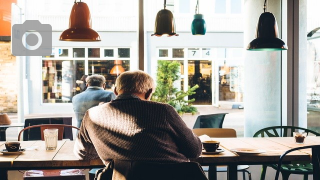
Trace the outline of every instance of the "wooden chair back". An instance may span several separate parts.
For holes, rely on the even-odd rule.
[[[204,135],[205,134],[211,137],[217,137],[224,138],[237,137],[236,132],[234,129],[228,128],[200,128],[196,129],[192,129],[193,133],[197,135],[198,136]]]
[[[61,124],[43,124],[39,125],[29,126],[25,128],[20,131],[18,137],[18,141],[20,141],[20,139],[22,132],[23,132],[29,129],[34,128],[40,128],[41,138],[41,140],[44,140],[43,130],[48,129],[58,129],[58,140],[62,140],[63,138],[64,128],[66,127],[73,128],[79,130],[80,130],[80,129],[76,127],[71,125]]]

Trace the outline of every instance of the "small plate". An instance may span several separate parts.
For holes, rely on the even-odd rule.
[[[4,154],[5,155],[17,155],[21,154],[26,150],[24,149],[19,149],[19,151],[15,152],[9,152],[5,149],[1,150],[0,151],[0,152]]]
[[[231,149],[232,152],[235,152],[240,155],[251,155],[264,153],[267,151],[259,149],[247,148],[234,148],[236,149]]]
[[[204,150],[203,149],[202,154],[206,155],[210,155],[219,154],[225,151],[226,150],[218,148],[215,152],[207,152]]]

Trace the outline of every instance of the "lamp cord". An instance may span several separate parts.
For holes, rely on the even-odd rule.
[[[199,0],[197,0],[197,2],[195,10],[195,14],[199,14]]]
[[[166,0],[164,0],[164,9],[166,9]]]
[[[267,0],[265,0],[264,5],[264,9],[263,7],[265,13],[266,11],[266,4]]]

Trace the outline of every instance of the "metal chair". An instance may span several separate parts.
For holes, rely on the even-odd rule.
[[[200,115],[198,116],[194,125],[193,129],[200,128],[222,128],[222,125],[226,114],[229,114],[227,113],[217,113],[219,114],[214,114]]]
[[[298,131],[303,131],[307,133],[308,135],[311,134],[318,136],[320,136],[320,133],[304,128],[300,127],[290,126],[274,126],[270,127],[264,128],[256,132],[253,137],[293,137],[293,132]],[[308,163],[301,163],[297,164],[286,164],[282,165],[280,170],[283,178],[283,180],[288,180],[291,173],[292,174],[300,174],[304,175],[304,180],[308,180],[308,175],[313,173],[313,171],[312,164]],[[266,165],[262,165],[262,168],[260,180],[264,180],[265,178],[267,167],[269,166],[276,170],[278,166],[275,164],[268,164]]]
[[[85,180],[85,175],[82,170],[78,169],[66,169],[68,170],[60,169],[56,169],[52,170],[31,170],[24,172],[23,178],[26,180],[43,180],[60,179]],[[22,133],[27,132],[31,129],[38,129],[40,132],[39,139],[36,140],[44,140],[43,130],[45,129],[49,129],[53,128],[54,129],[58,129],[58,140],[62,140],[63,139],[63,135],[66,129],[64,128],[73,128],[78,130],[80,129],[76,127],[71,125],[61,124],[43,124],[39,125],[29,126],[21,130],[18,135],[18,141],[20,141]]]
[[[205,134],[211,137],[224,138],[237,137],[236,132],[234,129],[228,128],[197,128],[199,129],[194,129],[192,130],[194,134],[195,134],[198,136],[204,135]],[[249,180],[252,180],[250,171],[246,170],[250,167],[247,165],[238,165],[237,167],[237,171],[239,171],[243,173],[243,179],[245,180],[246,178],[245,173],[249,174],[248,175]],[[217,172],[227,172],[227,166],[217,166]],[[203,167],[203,170],[207,172],[209,171],[209,168],[205,167]]]
[[[277,171],[276,173],[275,180],[278,180],[280,172],[284,173],[283,172],[284,170],[282,169],[283,167],[282,163],[286,155],[291,152],[303,149],[306,149],[311,148],[312,154],[312,163],[309,163],[313,166],[312,167],[313,180],[319,180],[320,178],[320,165],[319,167],[320,159],[320,145],[309,145],[311,146],[306,146],[294,148],[287,151],[280,156],[279,162],[276,167],[277,167]]]

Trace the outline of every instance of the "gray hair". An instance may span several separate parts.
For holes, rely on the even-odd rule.
[[[121,90],[125,93],[147,93],[149,89],[153,89],[154,92],[155,84],[153,79],[151,76],[144,72],[139,70],[135,71],[127,71],[120,74],[116,80],[115,85],[118,92]]]
[[[102,87],[103,85],[106,81],[105,77],[101,75],[95,74],[94,75],[88,76],[86,79],[86,83],[90,86],[97,86]]]

